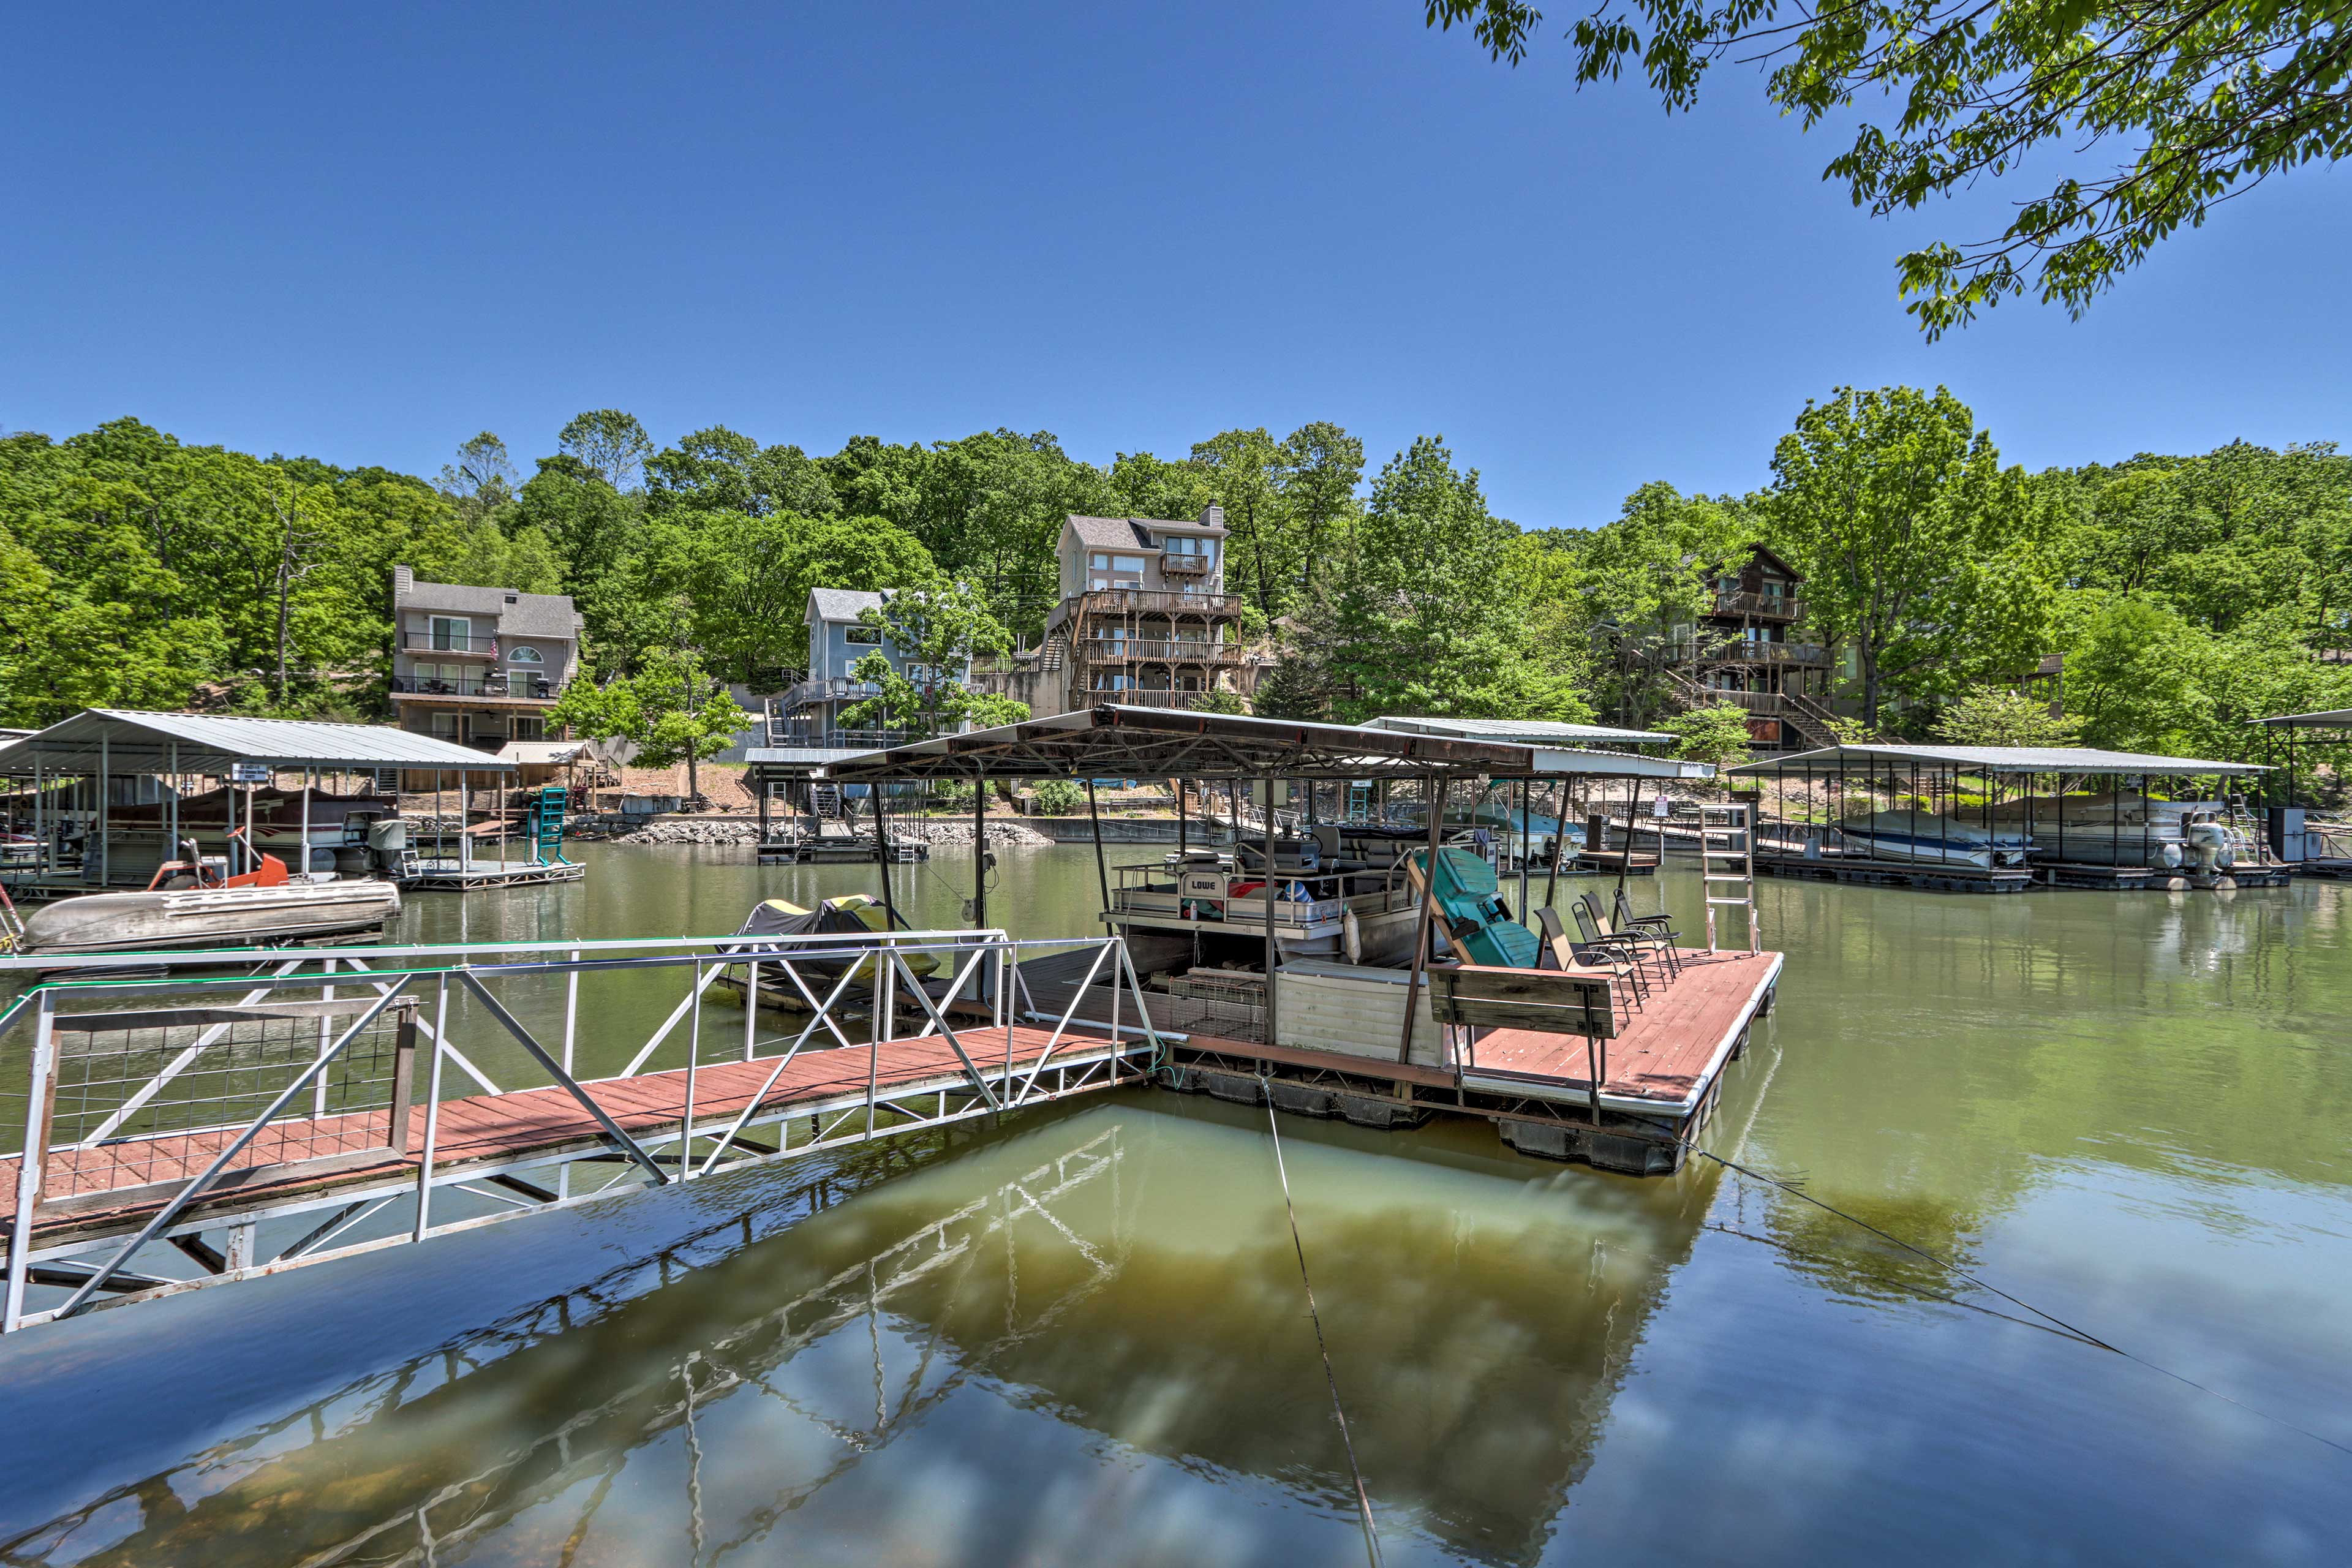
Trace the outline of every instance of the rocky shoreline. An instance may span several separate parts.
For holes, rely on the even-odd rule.
[[[611,842],[639,845],[729,846],[755,844],[760,835],[756,820],[701,819],[650,822],[644,826],[614,837]],[[893,820],[889,826],[894,839],[926,842],[931,845],[969,847],[973,834],[969,822]],[[986,824],[986,838],[992,846],[1029,847],[1048,845],[1055,841],[1023,823],[1008,821],[991,821]]]

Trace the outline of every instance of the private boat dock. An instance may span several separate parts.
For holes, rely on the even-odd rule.
[[[1235,826],[1230,851],[1200,850],[1112,868],[1097,838],[1097,867],[1105,922],[1118,934],[1162,1053],[1159,1083],[1381,1127],[1409,1126],[1437,1113],[1483,1118],[1519,1151],[1644,1175],[1678,1170],[1779,982],[1781,955],[1759,951],[1748,858],[1748,808],[1717,808],[1704,827],[1704,950],[1660,918],[1575,910],[1583,941],[1515,925],[1521,955],[1509,963],[1485,962],[1454,913],[1436,922],[1413,866],[1437,863],[1447,794],[1454,783],[1517,782],[1522,789],[1517,908],[1551,917],[1559,867],[1549,867],[1538,900],[1527,799],[1534,783],[1699,777],[1697,763],[1562,745],[1540,726],[1446,721],[1350,727],[1109,706],[838,760],[822,769],[826,781],[870,785],[954,779],[985,790],[1000,778],[1181,777],[1255,787],[1255,828]],[[1025,959],[1017,969],[1017,1006],[1114,1026],[1094,960],[1079,955]],[[1364,781],[1419,788],[1427,827],[1391,846],[1397,829],[1318,819],[1318,787],[1360,790]],[[1746,952],[1717,951],[1717,915],[1729,921]],[[1498,909],[1503,886],[1466,851],[1449,851],[1486,877]],[[1296,811],[1279,810],[1277,780],[1290,788]]]
[[[2278,854],[2242,796],[2160,798],[2153,781],[2168,780],[2179,789],[2210,778],[2221,792],[2246,789],[2270,770],[2256,764],[2070,748],[1936,746],[1856,743],[1768,759],[1730,769],[1730,777],[1758,781],[1774,785],[1773,809],[1760,812],[1754,868],[1765,876],[1938,891],[2008,894],[2040,889],[2177,891],[2192,888],[2260,889],[2285,886],[2297,868]],[[1793,784],[1802,805],[1792,811],[1788,796]],[[1896,805],[1879,810],[1881,795]]]

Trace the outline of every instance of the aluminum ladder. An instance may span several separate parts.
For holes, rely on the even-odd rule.
[[[1748,952],[1760,952],[1754,892],[1752,807],[1745,804],[1702,805],[1700,811],[1700,854],[1708,952],[1719,952],[1717,912],[1717,906],[1737,906],[1745,910]],[[1736,896],[1725,896],[1724,889],[1736,889]]]

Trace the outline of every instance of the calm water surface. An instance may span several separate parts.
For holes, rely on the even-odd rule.
[[[2080,1342],[1800,1200],[1698,1163],[1676,1179],[1639,1181],[1519,1159],[1466,1125],[1384,1135],[1286,1118],[1280,1128],[1316,1290],[1388,1562],[2014,1563],[2342,1563],[2352,1559],[2352,1458],[2254,1411],[2352,1446],[2351,902],[2332,884],[2233,895],[2054,893],[1998,900],[1765,882],[1767,939],[1790,954],[1778,1011],[1738,1075],[1710,1142],[2242,1406]],[[739,1173],[37,1331],[0,1348],[0,1552],[33,1563],[1358,1563],[1365,1559],[1261,1112],[1140,1090],[889,1149]],[[700,933],[731,927],[754,898],[873,889],[872,868],[756,868],[741,851],[601,847],[586,882],[549,894],[419,899],[406,917],[415,938]],[[991,913],[1027,935],[1094,930],[1090,851],[1009,851]],[[682,989],[641,974],[583,983],[596,1066],[618,1067]],[[899,899],[919,922],[957,923],[970,859],[899,869]],[[1694,910],[1695,881],[1677,874],[1637,895]]]

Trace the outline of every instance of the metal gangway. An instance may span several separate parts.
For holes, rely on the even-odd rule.
[[[478,1225],[826,1149],[866,1143],[1140,1080],[1159,1047],[1132,963],[1118,938],[1021,942],[996,930],[533,942],[497,942],[44,958],[47,977],[0,1010],[0,1132],[16,1145],[0,1162],[8,1222],[3,1331]],[[604,994],[582,1007],[583,987],[678,987],[677,1003],[614,1074],[586,1077],[590,1063],[617,1059]],[[1016,963],[1024,951],[1094,949],[1088,978],[1056,1016],[1019,1008]],[[731,972],[742,1019],[707,1019],[709,993]]]
[[[1754,893],[1754,807],[1746,804],[1702,804],[1699,828],[1702,889],[1705,903],[1708,952],[1719,951],[1717,910],[1723,906],[1744,910],[1748,952],[1761,951]]]

